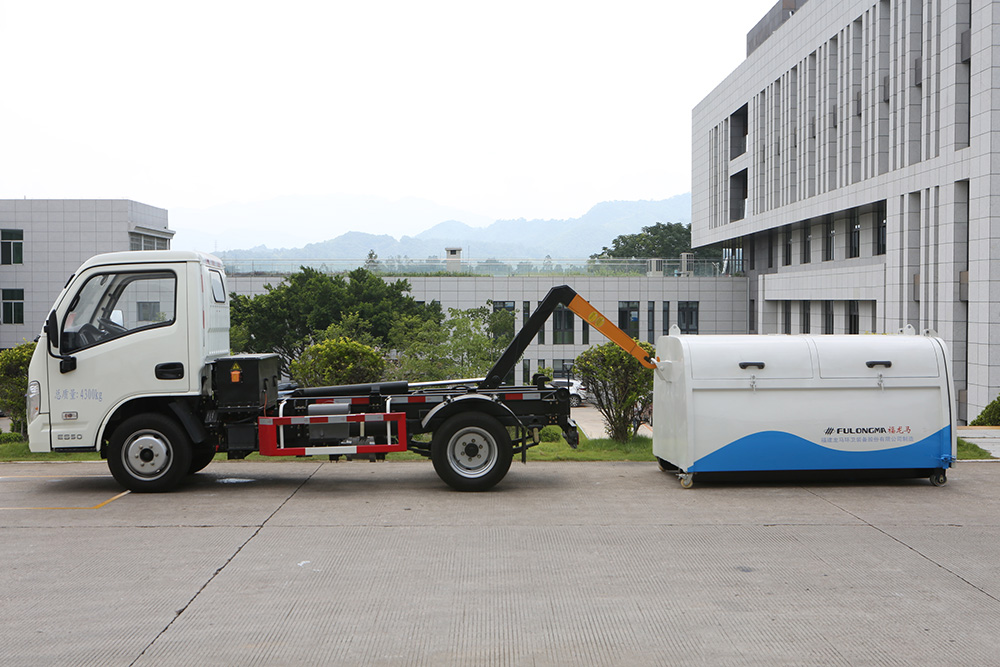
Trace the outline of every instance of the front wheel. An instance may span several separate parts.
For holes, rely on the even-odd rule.
[[[109,468],[115,479],[124,487],[134,492],[163,492],[171,489],[190,471],[192,460],[191,446],[185,432],[174,420],[157,413],[145,413],[131,417],[118,426],[112,434],[107,454]]]
[[[441,479],[454,489],[461,491],[487,491],[504,478],[509,469],[512,459],[512,449],[509,434],[500,422],[488,415],[476,412],[469,412],[456,415],[447,420],[435,434],[432,441],[432,460],[436,471]]]

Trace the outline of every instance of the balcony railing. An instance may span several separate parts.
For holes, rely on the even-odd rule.
[[[376,274],[388,276],[479,276],[484,277],[581,276],[714,277],[733,275],[739,270],[726,260],[680,259],[502,259],[462,260],[390,258],[374,260],[356,259],[224,259],[227,274],[234,276],[279,276],[292,274],[302,267],[309,267],[328,274],[344,273],[363,267]]]

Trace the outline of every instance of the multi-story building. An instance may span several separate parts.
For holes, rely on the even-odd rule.
[[[993,167],[1000,159],[1000,96],[993,85],[1000,70],[1000,43],[992,37],[1000,25],[1000,2],[987,0],[781,0],[748,35],[747,59],[705,98],[693,111],[693,238],[695,245],[722,244],[741,259],[749,279],[750,330],[760,333],[892,333],[906,325],[938,332],[951,346],[959,419],[973,419],[1000,391],[1000,346],[989,344],[1000,337],[1000,182]]]
[[[98,253],[127,250],[168,249],[174,232],[167,227],[167,211],[130,200],[49,200],[7,199],[0,202],[0,349],[10,348],[36,337],[51,305],[69,277],[84,260]]]

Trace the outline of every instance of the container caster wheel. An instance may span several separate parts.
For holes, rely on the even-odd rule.
[[[945,485],[947,481],[946,472],[944,469],[939,469],[934,471],[929,478],[930,483],[934,486],[939,487]]]
[[[694,481],[694,477],[693,473],[679,474],[680,484],[683,489],[689,489],[693,487]]]

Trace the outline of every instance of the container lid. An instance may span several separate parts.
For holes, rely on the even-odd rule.
[[[849,378],[876,377],[880,374],[885,377],[939,377],[941,373],[941,349],[933,339],[921,336],[885,335],[859,335],[855,336],[814,336],[821,378]]]
[[[689,353],[692,378],[701,380],[722,379],[744,379],[753,376],[762,379],[797,379],[810,378],[814,375],[812,358],[807,339],[803,337],[782,335],[768,336],[738,336],[711,335],[681,338]]]

